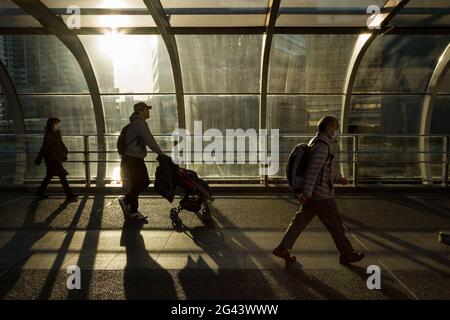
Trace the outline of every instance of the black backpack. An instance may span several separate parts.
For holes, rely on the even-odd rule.
[[[120,156],[124,156],[127,148],[129,145],[139,138],[138,136],[133,139],[128,143],[126,143],[126,136],[128,131],[130,127],[130,124],[127,124],[126,126],[122,128],[117,141],[117,149],[118,153]]]
[[[288,184],[294,192],[301,192],[303,185],[306,172],[309,162],[309,157],[312,147],[318,143],[326,143],[321,140],[316,140],[313,144],[309,145],[304,143],[299,144],[295,146],[289,155],[286,170],[286,176]],[[321,173],[320,184],[322,184],[323,174],[324,167],[321,167]],[[328,147],[328,153],[327,160],[331,155],[330,150],[328,144],[326,144]]]

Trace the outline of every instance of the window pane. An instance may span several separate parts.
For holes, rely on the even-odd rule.
[[[314,134],[317,130],[317,123],[324,115],[331,115],[340,118],[342,100],[342,96],[297,96],[291,95],[287,96],[277,95],[268,95],[267,111],[268,129],[279,129],[281,134]]]
[[[178,122],[176,102],[176,98],[173,94],[168,96],[103,96],[102,98],[104,109],[107,133],[119,133],[122,128],[129,122],[129,118],[133,111],[133,105],[140,101],[144,102],[153,107],[150,112],[150,118],[147,122],[151,130],[154,135],[160,134],[169,135],[178,127]]]
[[[112,33],[107,35],[93,36],[79,36],[88,53],[95,70],[101,93],[147,93],[174,92],[174,86],[170,60],[165,45],[160,36],[152,35],[141,36],[121,35]]]
[[[42,133],[49,117],[58,117],[61,121],[61,131],[63,135],[73,135],[96,134],[96,126],[94,114],[90,96],[24,96],[19,96],[23,109],[25,121],[26,133]]]
[[[376,39],[371,45],[365,55],[358,71],[354,89],[354,92],[361,93],[381,92],[404,93],[425,93],[430,79],[439,58],[450,41],[450,36],[412,35],[385,35]]]
[[[253,128],[259,128],[259,96],[185,96],[186,116],[187,127],[192,133],[194,126],[194,121],[202,121],[204,130],[211,128],[216,128],[224,132],[227,129],[233,129],[240,128],[244,129]]]
[[[431,129],[431,133],[436,134],[450,134],[450,127],[449,123],[450,119],[450,96],[437,96],[436,103],[433,112],[432,116]]]
[[[447,71],[447,73],[439,89],[439,93],[449,94],[450,92],[450,72]]]
[[[418,134],[420,127],[420,119],[424,100],[424,96],[387,96],[375,95],[367,96],[352,96],[352,103],[349,118],[349,133],[374,133],[397,134]]]
[[[185,100],[186,108],[186,115],[187,127],[191,134],[194,135],[194,121],[202,121],[202,135],[206,130],[214,128],[220,130],[224,137],[226,134],[226,129],[255,129],[258,133],[259,123],[259,96],[186,96]],[[190,169],[196,170],[199,175],[203,177],[224,179],[240,177],[241,178],[259,178],[259,164],[249,164],[247,160],[246,164],[204,164],[191,164],[187,166]],[[228,150],[223,139],[218,138],[218,141],[222,143],[225,152],[232,153],[237,151],[236,144],[234,150]],[[249,160],[249,139],[246,137],[245,158]],[[212,141],[203,141],[203,151]],[[224,163],[227,157],[224,155]]]
[[[337,93],[341,93],[343,89],[346,72],[353,46],[356,40],[356,35],[275,35],[273,40],[270,60],[269,79],[269,92],[274,93],[314,93],[318,92]]]
[[[14,36],[0,36],[0,45],[2,48],[0,52],[3,56],[1,58],[9,72],[18,93],[89,93],[84,76],[77,62],[70,51],[54,36],[40,35],[20,36],[16,35]]]
[[[0,132],[1,134],[14,133],[15,131],[14,127],[15,128],[13,120],[13,116],[12,111],[8,106],[6,102],[5,96],[2,94],[0,94]]]
[[[68,157],[68,161],[64,163],[64,167],[69,173],[68,179],[72,180],[76,180],[84,182],[85,178],[85,169],[83,161],[85,156],[81,153],[84,149],[83,137],[63,136],[64,143],[69,151]],[[34,165],[34,160],[41,146],[43,139],[43,135],[38,135],[36,136],[28,136],[26,137],[28,152],[26,172],[25,178],[27,181],[40,180],[45,177],[46,167],[43,163],[39,166]],[[65,129],[67,124],[61,122],[61,129],[64,130],[63,134],[66,133]],[[42,133],[42,129],[41,131],[38,133]]]
[[[186,93],[259,93],[259,86],[261,55],[262,35],[194,35],[184,36],[176,36],[178,47],[182,71],[184,89]]]

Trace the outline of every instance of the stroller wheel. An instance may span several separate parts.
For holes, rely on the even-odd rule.
[[[172,208],[170,212],[170,219],[173,221],[180,221],[178,214],[178,210],[176,208]]]
[[[202,209],[202,215],[205,219],[209,220],[211,219],[211,215],[210,211],[206,209]]]

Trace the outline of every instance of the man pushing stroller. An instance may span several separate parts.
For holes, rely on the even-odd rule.
[[[121,160],[121,172],[122,180],[125,185],[125,197],[120,199],[119,202],[125,215],[131,218],[142,221],[146,221],[147,217],[143,215],[138,211],[139,205],[139,196],[150,183],[148,172],[144,159],[147,154],[147,146],[154,152],[163,157],[168,157],[160,148],[152,134],[146,120],[150,118],[150,110],[153,108],[143,102],[139,102],[134,105],[134,111],[130,118],[130,123],[122,129],[117,142],[117,147]]]

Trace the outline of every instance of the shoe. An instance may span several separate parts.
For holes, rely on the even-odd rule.
[[[143,215],[139,212],[133,212],[135,213],[131,213],[130,212],[129,217],[136,220],[146,220],[147,218],[148,217]]]
[[[342,256],[341,255],[339,260],[340,264],[346,264],[355,263],[360,261],[366,256],[362,253],[358,252],[352,252],[352,253]]]
[[[285,260],[286,262],[291,263],[296,261],[296,257],[291,255],[287,249],[282,247],[283,246],[278,246],[278,247],[274,249],[272,253],[276,256],[281,258]]]
[[[41,192],[37,192],[36,191],[35,196],[43,199],[48,199],[49,197],[49,196]]]
[[[119,203],[124,214],[124,215],[129,216],[131,212],[130,205],[125,202],[125,198],[121,198],[120,200],[119,198]]]
[[[78,196],[78,195],[71,193],[72,194],[67,194],[66,196],[66,200],[69,201],[76,200]]]

